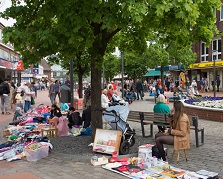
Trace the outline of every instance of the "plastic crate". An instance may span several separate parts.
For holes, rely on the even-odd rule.
[[[34,162],[39,160],[48,156],[49,150],[49,146],[41,146],[41,147],[35,150],[25,149],[25,153],[26,155],[27,161],[32,162]]]

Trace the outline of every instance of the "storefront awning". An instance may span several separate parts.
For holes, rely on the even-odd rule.
[[[161,71],[151,70],[150,70],[143,76],[147,77],[160,76],[161,76]],[[166,72],[164,72],[164,75],[166,75]]]
[[[206,68],[208,68],[212,67],[210,68],[214,67],[214,62],[212,61],[213,62],[208,62],[198,63],[192,64],[188,67],[192,69]],[[221,61],[216,61],[215,64],[216,67],[223,66],[223,60],[219,60]]]

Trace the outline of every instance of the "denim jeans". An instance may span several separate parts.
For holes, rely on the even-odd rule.
[[[55,102],[55,94],[53,93],[49,95],[50,97],[51,104],[54,104]]]
[[[31,105],[31,101],[25,101],[24,110],[25,113],[30,109]]]
[[[2,95],[1,98],[1,111],[4,112],[8,112],[9,100],[9,96]]]

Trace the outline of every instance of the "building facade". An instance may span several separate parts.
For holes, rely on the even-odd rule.
[[[0,82],[1,82],[6,78],[8,78],[14,80],[14,82],[18,82],[21,83],[21,71],[23,71],[24,70],[22,62],[20,58],[20,54],[19,53],[14,51],[14,47],[10,44],[4,44],[2,40],[3,38],[2,30],[3,30],[5,26],[1,23],[0,24]]]
[[[190,77],[192,81],[194,79],[199,82],[202,78],[202,77],[207,79],[209,86],[209,87],[212,91],[213,87],[212,84],[214,84],[214,79],[219,79],[220,81],[220,89],[222,89],[223,87],[223,57],[222,53],[223,49],[222,44],[223,37],[218,35],[215,35],[210,45],[208,47],[205,43],[201,41],[194,44],[192,48],[195,53],[197,54],[197,58],[196,62],[189,67],[188,74],[190,74]],[[219,34],[223,32],[223,3],[219,11],[217,9],[216,14],[216,23],[215,23],[218,29],[219,33]]]
[[[50,68],[52,69],[51,74],[51,78],[55,79],[53,80],[58,80],[62,82],[64,82],[66,79],[68,74],[68,70],[63,69],[60,65],[55,64]]]

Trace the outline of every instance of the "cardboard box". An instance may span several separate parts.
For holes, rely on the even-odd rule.
[[[94,140],[93,151],[101,153],[103,153],[111,154],[115,151],[119,152],[119,149],[122,136],[122,131],[114,130],[96,129],[95,139]]]
[[[98,158],[97,161],[91,159],[91,163],[95,166],[101,165],[109,163],[108,161],[108,157],[107,159],[104,155],[103,157]]]
[[[3,132],[3,136],[5,136],[5,137],[10,135],[10,131],[8,129],[4,129]]]
[[[77,99],[74,99],[74,107],[77,111],[78,108],[78,110],[82,110],[83,108],[83,99],[81,98]]]

